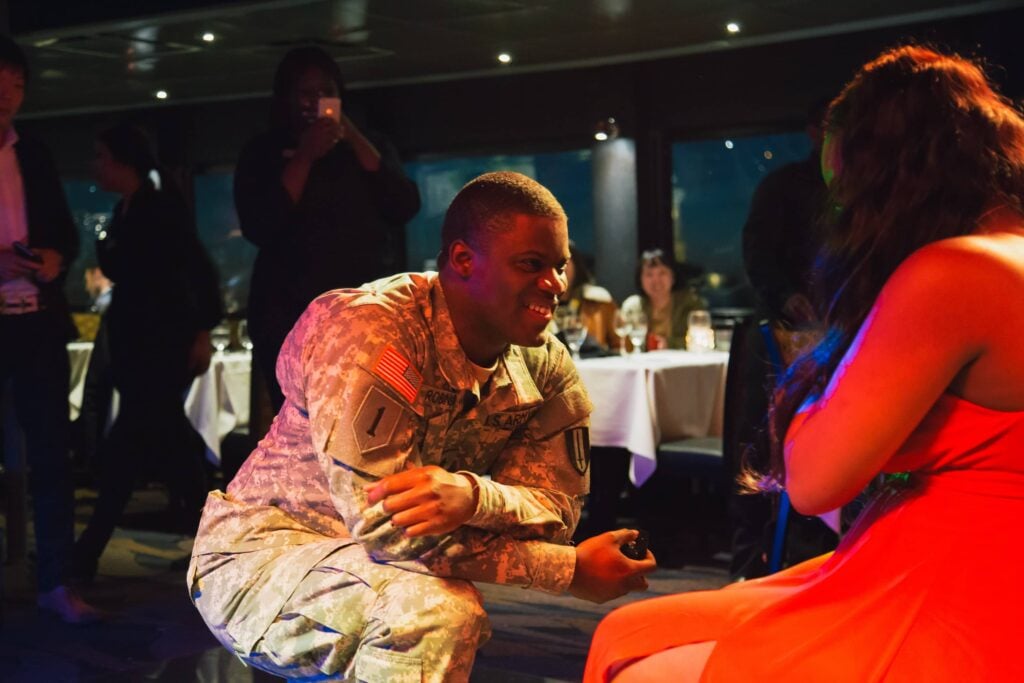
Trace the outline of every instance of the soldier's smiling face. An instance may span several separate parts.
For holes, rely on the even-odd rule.
[[[487,233],[471,250],[470,262],[466,271],[466,290],[476,307],[474,318],[466,323],[473,339],[461,339],[464,347],[478,346],[496,357],[508,344],[535,346],[543,343],[545,330],[550,323],[559,295],[566,290],[565,267],[570,257],[567,227],[565,220],[531,215],[515,214],[507,218],[507,228]],[[466,349],[471,358],[479,362],[470,348]]]

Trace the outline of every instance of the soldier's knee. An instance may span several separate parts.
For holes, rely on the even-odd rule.
[[[466,643],[479,641],[486,638],[489,628],[487,615],[483,607],[481,594],[471,582],[458,580],[449,580],[444,582],[446,586],[446,598],[441,604],[441,614],[445,628],[452,632],[453,637],[459,637],[464,638]]]
[[[378,596],[370,615],[370,627],[364,634],[364,641],[371,644],[386,643],[393,649],[425,648],[439,652],[473,651],[489,637],[490,630],[481,595],[473,584],[463,580],[442,578],[404,572],[386,585]]]

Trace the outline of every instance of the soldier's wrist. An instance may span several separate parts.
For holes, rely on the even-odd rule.
[[[479,485],[476,479],[471,473],[463,472],[457,473],[468,481],[471,487],[472,499],[472,504],[471,508],[474,515],[475,515],[479,507],[480,497],[480,490]]]

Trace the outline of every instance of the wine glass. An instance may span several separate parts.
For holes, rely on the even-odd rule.
[[[558,327],[564,338],[566,343],[570,350],[574,361],[580,361],[579,351],[587,335],[587,330],[583,321],[576,311],[569,307],[565,307],[564,310],[559,308],[557,321]]]
[[[248,332],[248,325],[247,320],[244,319],[239,322],[238,335],[239,344],[247,351],[251,351],[253,348],[253,343]]]
[[[217,352],[222,352],[226,350],[230,344],[231,340],[231,335],[230,328],[225,324],[220,324],[213,328],[210,333],[210,337],[211,343]]]
[[[633,348],[633,354],[636,355],[640,354],[648,331],[648,323],[646,315],[641,311],[635,311],[630,313],[629,338]]]
[[[624,312],[620,309],[615,312],[613,332],[619,340],[619,354],[625,356],[627,351],[625,340],[629,334],[631,326],[630,320],[628,314]]]

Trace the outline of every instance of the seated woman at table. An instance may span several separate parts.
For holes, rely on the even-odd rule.
[[[706,308],[708,303],[679,276],[680,268],[670,254],[660,249],[645,250],[637,263],[636,280],[639,293],[630,296],[622,303],[622,312],[625,316],[641,311],[646,317],[648,328],[648,350],[659,348],[684,349],[687,327],[687,316],[691,311]]]
[[[618,350],[621,343],[615,332],[615,315],[619,308],[608,290],[596,284],[587,262],[587,256],[578,248],[574,242],[570,242],[570,251],[571,257],[566,264],[565,272],[568,288],[559,298],[559,304],[571,307],[579,316],[587,330],[587,335],[581,352],[586,357],[588,349],[598,352],[609,349]]]
[[[112,380],[120,395],[119,412],[108,438],[100,449],[99,497],[93,515],[75,546],[74,571],[78,578],[90,580],[139,475],[154,469],[168,481],[173,500],[182,502],[181,528],[194,529],[207,491],[203,460],[206,447],[185,416],[183,397],[193,378],[207,369],[211,358],[209,330],[220,321],[221,311],[217,273],[198,239],[191,212],[170,176],[160,171],[145,134],[133,125],[118,125],[101,133],[96,143],[95,171],[100,188],[121,195],[109,227],[96,242],[97,256],[104,273],[116,284],[106,318]]]
[[[1024,680],[1024,660],[1017,655],[1024,591],[1020,578],[1024,549],[1017,541],[1024,513],[1024,309],[1006,304],[1024,296],[1024,121],[1005,99],[994,93],[979,67],[967,60],[912,46],[890,50],[862,68],[829,108],[823,164],[835,209],[823,260],[829,334],[794,364],[775,397],[772,423],[775,447],[770,481],[784,482],[795,508],[810,515],[849,503],[878,473],[907,473],[890,480],[834,552],[775,574],[722,589],[643,601],[612,612],[596,630],[585,681],[1001,681]]]

